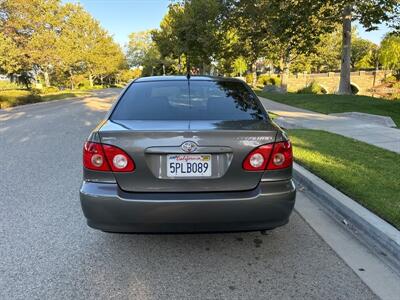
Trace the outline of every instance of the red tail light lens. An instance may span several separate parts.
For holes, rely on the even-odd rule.
[[[285,141],[272,144],[263,145],[253,150],[246,158],[243,162],[243,169],[247,171],[257,171],[270,170],[283,169],[291,166],[293,162],[292,148],[290,141]]]
[[[101,144],[97,143],[90,142],[86,142],[84,145],[83,154],[83,164],[85,168],[93,170],[102,171],[110,171],[109,165],[108,164],[106,160],[105,154]]]
[[[132,172],[135,168],[134,161],[124,151],[117,147],[93,142],[86,142],[84,146],[83,155],[83,163],[85,168],[93,170],[102,171],[125,172]]]
[[[273,144],[268,144],[259,147],[255,149],[250,153],[248,155],[244,161],[243,162],[243,169],[249,171],[260,171],[265,170],[267,164],[271,155],[273,148]]]
[[[112,171],[115,172],[130,172],[134,170],[135,166],[133,160],[121,149],[117,147],[103,144],[102,146],[105,151],[106,156]]]
[[[284,141],[286,142],[281,142],[275,143],[272,155],[267,168],[269,170],[273,170],[286,168],[291,166],[293,162],[292,146],[291,145],[290,141]]]

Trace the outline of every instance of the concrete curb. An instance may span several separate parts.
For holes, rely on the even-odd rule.
[[[336,189],[298,164],[294,164],[294,178],[297,184],[304,187],[306,193],[311,193],[313,197],[337,219],[346,225],[363,241],[385,261],[389,263],[392,268],[398,273],[400,273],[400,232],[394,227],[353,200]]]

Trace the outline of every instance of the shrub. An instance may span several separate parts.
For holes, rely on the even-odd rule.
[[[268,85],[272,85],[279,86],[281,82],[280,78],[278,77],[265,74],[263,74],[258,77],[257,83],[263,85],[263,86]]]
[[[0,91],[3,90],[14,90],[20,89],[24,88],[16,83],[5,80],[4,81],[0,81]]]
[[[392,83],[397,81],[397,80],[396,76],[392,75],[385,77],[382,81],[385,83]]]
[[[270,82],[269,81],[270,76],[265,74],[263,74],[259,76],[257,80],[258,85],[259,84],[266,85]]]
[[[142,71],[139,69],[134,69],[130,70],[125,70],[121,71],[119,78],[120,81],[126,83],[130,82],[132,80],[137,78],[141,76]]]
[[[78,89],[83,90],[87,90],[93,88],[90,86],[90,82],[89,80],[85,78],[86,79],[82,79],[77,85]]]
[[[29,90],[31,94],[36,96],[40,96],[41,92],[42,94],[43,89],[41,88],[32,88]]]
[[[297,93],[300,94],[325,94],[327,93],[325,89],[319,84],[314,81],[313,80],[310,84],[303,88],[298,90]]]
[[[46,87],[41,90],[41,93],[46,94],[55,93],[59,92],[59,88],[58,88],[54,86],[48,86],[50,87]]]
[[[281,85],[281,79],[278,77],[271,77],[270,80],[270,82],[272,85],[279,86]]]
[[[35,91],[21,90],[9,90],[5,91],[0,91],[0,108],[4,108],[9,107],[26,104],[34,103],[39,102],[41,101],[41,97]]]
[[[400,100],[400,81],[398,81],[392,85],[392,88],[396,90],[395,91],[393,95],[392,96],[393,99],[396,100]]]
[[[72,82],[74,86],[75,89],[88,89],[86,88],[90,87],[90,83],[88,79],[85,75],[80,74],[78,75],[73,75],[72,78]],[[70,85],[70,82],[69,83]]]
[[[247,73],[245,77],[246,83],[251,84],[253,83],[253,74],[251,73]]]

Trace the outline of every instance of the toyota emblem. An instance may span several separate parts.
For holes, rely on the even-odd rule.
[[[186,141],[188,142],[185,142],[181,145],[181,149],[185,152],[194,152],[197,148],[197,147],[196,143],[190,141]]]

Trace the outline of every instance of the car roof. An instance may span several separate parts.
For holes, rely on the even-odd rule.
[[[180,75],[182,76],[157,76],[141,77],[135,80],[135,82],[143,82],[162,81],[183,81],[188,80],[187,76]],[[194,75],[196,76],[190,76],[189,80],[192,81],[217,81],[228,82],[226,81],[235,82],[244,82],[240,79],[228,77],[207,76],[201,75],[203,76]]]

